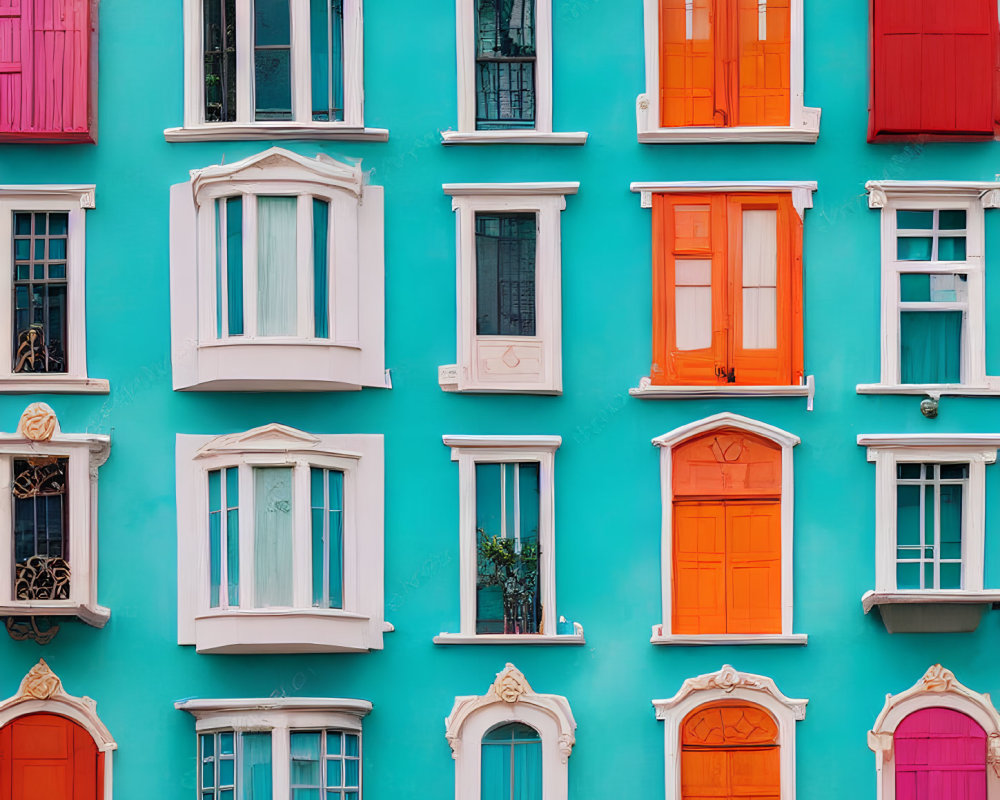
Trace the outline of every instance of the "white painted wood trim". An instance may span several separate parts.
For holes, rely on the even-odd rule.
[[[252,124],[226,123],[205,123],[198,125],[164,129],[164,139],[169,142],[225,141],[239,140],[309,140],[385,142],[389,140],[389,130],[382,128],[357,127],[338,122],[330,123],[261,123]]]
[[[544,634],[529,634],[515,635],[493,634],[466,635],[443,632],[433,638],[433,643],[439,645],[582,645],[586,644],[582,625],[575,623],[575,632],[571,634],[548,635]]]
[[[869,207],[873,209],[885,208],[890,199],[908,197],[919,199],[929,196],[937,197],[944,196],[956,198],[978,199],[983,206],[993,208],[998,199],[994,193],[1000,191],[1000,182],[962,181],[930,181],[875,180],[866,182],[865,188],[868,193]]]
[[[444,435],[442,438],[445,445],[454,448],[470,448],[474,447],[493,448],[546,448],[557,449],[562,443],[562,436],[505,436]]]
[[[174,708],[187,711],[199,719],[207,718],[214,712],[223,712],[230,713],[244,711],[251,713],[265,711],[307,711],[344,713],[361,717],[366,715],[374,708],[370,701],[351,698],[307,697],[280,697],[270,696],[265,698],[243,699],[205,699],[195,698],[174,702]]]
[[[993,452],[982,456],[989,464],[996,460],[996,449],[1000,446],[1000,433],[949,433],[935,434],[858,434],[857,439],[858,445],[873,448],[915,448],[922,447],[927,448],[948,447],[992,450]],[[961,461],[967,460],[972,454],[964,451],[957,454],[941,453],[937,460],[946,461],[952,457],[957,457]],[[911,461],[916,459],[908,457],[904,460]],[[871,452],[868,459],[873,461]]]
[[[549,195],[576,195],[581,183],[575,182],[492,183],[455,183],[442,185],[443,192],[447,195],[455,197],[531,197]]]
[[[590,135],[586,132],[545,132],[520,130],[480,131],[466,132],[449,130],[441,132],[442,144],[447,145],[516,144],[553,145],[585,145]]]
[[[1000,396],[1000,386],[979,386],[958,384],[857,384],[856,389],[857,394],[886,395],[904,395],[927,396],[934,398],[939,398],[943,396],[964,396],[968,397],[983,396]],[[988,381],[993,379],[987,376]]]
[[[815,377],[808,374],[805,384],[797,386],[757,386],[725,385],[711,386],[653,385],[648,376],[642,376],[638,386],[629,389],[629,395],[641,399],[660,400],[672,400],[743,397],[807,397],[807,410],[813,411],[815,391]]]
[[[804,106],[804,0],[790,0],[790,125],[786,128],[780,126],[736,127],[720,129],[702,127],[682,128],[665,128],[660,126],[659,0],[643,0],[645,65],[646,76],[645,91],[638,96],[636,104],[637,129],[639,141],[649,143],[739,141],[755,142],[792,141],[814,142],[818,138],[821,109]],[[716,130],[727,131],[729,136],[713,135]],[[682,138],[686,132],[691,138]]]
[[[659,633],[662,626],[653,626],[653,633],[649,642],[656,645],[700,646],[729,645],[806,645],[808,641],[808,634],[772,635],[765,634],[755,635],[727,634],[723,635],[697,635],[663,634]]]
[[[657,193],[696,193],[779,192],[791,194],[793,204],[800,218],[804,220],[804,211],[813,207],[813,194],[819,189],[816,181],[725,181],[631,182],[630,191],[640,194],[640,203],[642,208],[652,208],[652,194]]]
[[[864,613],[869,613],[873,607],[884,605],[919,605],[949,603],[962,604],[985,604],[1000,603],[1000,591],[966,591],[944,590],[902,591],[877,592],[869,590],[862,597],[862,602]]]

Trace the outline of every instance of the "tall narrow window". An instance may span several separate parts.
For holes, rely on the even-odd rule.
[[[477,335],[534,336],[536,331],[536,240],[537,222],[535,213],[492,214],[488,213],[476,213],[476,278],[477,300]]]
[[[13,459],[11,464],[14,525],[14,565],[15,599],[23,600],[69,599],[70,594],[70,576],[67,516],[68,508],[67,477],[68,459],[53,456]]]
[[[258,467],[253,469],[255,522],[254,541],[255,591],[255,605],[260,608],[293,606],[292,495],[292,467]]]
[[[329,273],[329,231],[330,205],[329,201],[314,198],[312,202],[313,207],[314,275],[314,333],[317,338],[328,338],[330,334],[329,293],[330,278]]]
[[[476,634],[493,633],[515,634],[538,633],[541,616],[539,524],[539,462],[522,462],[518,463],[476,463],[476,525],[478,537]]]
[[[255,120],[292,120],[291,57],[291,30],[289,0],[254,0],[254,58]]]
[[[312,120],[317,121],[342,121],[344,117],[344,106],[343,13],[343,0],[310,0],[310,20],[312,91]]]
[[[484,735],[481,748],[481,787],[480,800],[542,800],[543,795],[542,764],[542,743],[538,732],[533,728],[521,723],[509,723],[495,728]]]
[[[964,498],[968,486],[969,464],[938,464],[898,463],[897,468],[897,534],[896,577],[898,590],[931,589],[961,589],[963,585],[962,575],[963,549],[962,539]]]
[[[257,224],[258,232],[257,255],[257,325],[259,336],[294,336],[297,332],[297,265],[296,236],[297,198],[260,196],[257,200]]]
[[[314,607],[329,608],[343,608],[343,497],[344,475],[342,471],[314,468],[310,470],[311,475],[312,551],[312,603]]]
[[[535,67],[536,61],[534,0],[476,0],[476,59],[477,63],[476,130],[498,130],[514,128],[535,128]]]
[[[68,212],[14,212],[13,261],[14,267],[13,282],[14,292],[13,373],[67,373],[65,346],[67,322],[67,268]]]
[[[245,732],[220,731],[199,735],[199,749],[200,771],[199,780],[200,800],[253,800],[272,797],[272,745],[270,732]]]
[[[239,494],[238,469],[234,467],[208,471],[209,504],[210,568],[211,573],[210,607],[237,607],[239,603]]]
[[[203,12],[204,28],[204,117],[206,122],[231,122],[236,120],[236,31],[235,0],[204,0]]]
[[[290,733],[291,783],[292,800],[360,800],[360,737],[356,734],[333,730],[319,731],[294,731]]]

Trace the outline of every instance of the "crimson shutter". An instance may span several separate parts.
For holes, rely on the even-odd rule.
[[[870,139],[911,134],[956,135],[989,137],[993,135],[998,33],[997,6],[995,0],[872,0],[872,99]]]

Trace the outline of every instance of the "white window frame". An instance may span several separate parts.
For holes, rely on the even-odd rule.
[[[483,736],[497,726],[514,722],[529,726],[538,733],[542,743],[542,781],[541,796],[548,800],[568,800],[568,761],[575,743],[576,724],[568,700],[562,696],[535,693],[521,672],[508,662],[484,696],[456,696],[452,711],[445,721],[446,734],[455,762],[455,800],[481,800],[481,752]]]
[[[585,644],[582,624],[564,622],[556,613],[555,563],[554,456],[562,441],[560,436],[479,436],[445,435],[442,442],[452,450],[451,458],[459,464],[460,629],[458,633],[442,633],[434,638],[435,644]],[[539,465],[539,576],[542,607],[542,632],[537,634],[476,634],[478,538],[476,524],[476,465],[482,463],[512,463],[536,461]],[[573,632],[559,633],[560,628],[567,629],[571,623]]]
[[[457,282],[457,364],[439,366],[438,383],[444,391],[491,393],[560,394],[562,390],[561,333],[561,213],[566,208],[566,196],[577,194],[579,182],[557,183],[477,184],[444,184],[444,193],[452,198],[452,209],[456,214]],[[537,226],[535,278],[536,333],[534,337],[516,336],[478,336],[476,332],[477,310],[477,261],[475,217],[479,213],[535,213]],[[541,365],[536,369],[525,368],[524,360]],[[494,355],[488,362],[484,350]]]
[[[491,143],[526,144],[584,145],[589,137],[587,132],[553,132],[552,43],[553,37],[552,0],[535,0],[535,32],[536,48],[535,71],[535,125],[534,129],[476,130],[476,43],[475,0],[456,0],[456,41],[458,88],[458,131],[442,131],[442,143],[447,145],[458,144],[487,144]]]
[[[1000,590],[984,590],[984,571],[986,496],[986,465],[996,463],[1000,434],[862,434],[857,437],[857,444],[867,448],[867,459],[876,465],[876,493],[875,536],[876,570],[875,589],[865,593],[862,604],[866,614],[875,606],[924,603],[984,605],[1000,601]],[[897,466],[901,463],[966,463],[970,469],[963,497],[962,564],[962,590],[898,590],[896,579]]]
[[[0,254],[0,268],[5,276],[0,294],[0,328],[8,338],[8,345],[0,348],[0,393],[73,393],[106,394],[110,392],[108,380],[88,378],[86,336],[86,210],[95,208],[95,185],[0,185]],[[65,333],[65,350],[69,371],[65,373],[14,373],[10,341],[13,334],[13,213],[18,211],[29,212],[64,212],[68,214],[67,271],[67,325]]]
[[[773,426],[735,414],[724,412],[680,427],[652,440],[652,444],[660,449],[660,470],[662,503],[661,522],[661,568],[662,622],[652,626],[651,644],[673,645],[807,644],[809,635],[793,633],[793,545],[794,497],[793,448],[800,443],[799,437]],[[695,437],[722,428],[733,428],[760,436],[780,446],[782,451],[780,516],[781,528],[781,603],[782,629],[780,634],[674,634],[672,629],[673,533],[673,495],[672,462],[674,448]]]
[[[926,182],[896,181],[869,181],[867,185],[869,208],[881,210],[881,375],[879,383],[857,385],[858,394],[963,395],[1000,395],[1000,376],[986,375],[985,332],[985,209],[1000,207],[1000,183],[936,181]],[[900,377],[899,275],[912,273],[927,274],[967,274],[968,302],[952,304],[965,312],[960,384],[901,384]],[[897,210],[965,210],[967,215],[966,240],[966,258],[964,262],[898,261],[896,255],[896,214]],[[934,303],[936,310],[948,310],[948,303]]]
[[[748,143],[769,142],[791,142],[814,143],[819,137],[821,109],[804,106],[804,0],[790,0],[790,126],[748,126],[716,127],[712,126],[660,127],[660,23],[659,16],[660,0],[643,0],[646,85],[645,92],[638,96],[636,106],[638,137],[639,143],[744,142]]]
[[[98,716],[95,701],[89,697],[72,696],[65,692],[60,679],[51,670],[43,658],[25,675],[16,694],[0,703],[0,729],[19,718],[27,715],[45,713],[65,717],[81,727],[92,737],[99,753],[103,756],[98,762],[97,779],[103,787],[101,800],[113,800],[113,753],[118,747],[110,732]]]
[[[737,671],[727,663],[719,671],[686,679],[677,693],[670,699],[652,701],[658,720],[664,721],[665,749],[665,783],[667,800],[674,800],[681,797],[681,726],[686,716],[701,706],[722,701],[741,701],[757,705],[767,710],[777,723],[780,766],[780,795],[783,800],[796,800],[796,722],[804,720],[808,699],[789,699],[778,689],[772,678]]]
[[[334,391],[389,386],[384,363],[384,214],[383,188],[369,184],[359,162],[349,164],[321,155],[313,159],[276,147],[241,161],[192,171],[191,181],[171,187],[171,309],[173,384],[176,390],[241,391]],[[297,335],[280,337],[253,336],[256,307],[256,196],[299,196],[297,219]],[[243,252],[245,335],[218,338],[216,323],[216,200],[239,195],[244,199]],[[313,337],[312,220],[311,197],[329,201],[329,338]]]
[[[110,616],[110,609],[97,602],[98,526],[97,504],[99,467],[105,463],[110,453],[110,437],[102,434],[63,434],[53,409],[43,403],[34,403],[25,408],[15,433],[0,433],[0,486],[7,487],[0,494],[0,519],[13,521],[13,503],[10,491],[13,459],[51,455],[68,459],[67,474],[68,511],[66,517],[70,571],[69,599],[14,600],[13,569],[14,548],[12,522],[0,526],[0,553],[10,553],[0,565],[0,617],[27,616],[75,616],[92,627],[103,628]],[[51,431],[47,438],[39,434],[40,430]]]
[[[270,733],[272,750],[272,797],[277,798],[291,797],[290,765],[290,734],[302,730],[311,731],[333,729],[356,734],[360,737],[359,748],[363,760],[363,743],[362,720],[372,709],[372,703],[364,700],[346,698],[268,697],[248,699],[192,699],[175,702],[174,707],[189,713],[195,718],[196,748],[198,743],[198,735],[216,732],[253,733]],[[195,762],[200,770],[200,752]],[[239,774],[238,758],[235,771]]]
[[[924,676],[912,687],[896,695],[887,695],[885,704],[867,737],[869,748],[875,753],[877,789],[877,800],[896,800],[894,734],[900,723],[913,712],[928,708],[946,708],[966,715],[974,720],[987,733],[986,774],[988,800],[1000,800],[1000,717],[988,694],[980,694],[961,684],[950,670],[937,663],[928,669]]]
[[[324,652],[362,652],[383,648],[383,633],[393,628],[384,621],[383,554],[384,484],[383,437],[379,434],[313,435],[274,423],[244,433],[220,436],[178,434],[176,450],[178,526],[178,644],[195,646],[199,653]],[[293,607],[258,608],[253,605],[253,467],[293,467]],[[312,606],[310,468],[314,466],[344,471],[343,609],[320,608]],[[208,472],[227,467],[239,467],[240,583],[240,607],[210,606]]]
[[[252,0],[236,0],[236,44],[237,118],[235,122],[204,122],[203,0],[184,0],[184,78],[185,94],[183,127],[165,129],[164,134],[167,141],[256,140],[309,139],[387,141],[390,131],[380,128],[366,128],[364,123],[363,40],[363,0],[343,0],[344,121],[314,122],[311,117],[310,29],[308,0],[290,0],[291,28],[291,83],[293,120],[254,121],[254,69]]]

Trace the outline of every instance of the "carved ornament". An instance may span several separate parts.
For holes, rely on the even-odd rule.
[[[952,691],[956,682],[954,674],[940,664],[936,664],[929,668],[921,680],[923,690],[931,692],[945,692]]]
[[[515,703],[525,695],[532,692],[531,688],[523,674],[512,664],[508,662],[503,670],[499,673],[491,689],[492,693],[505,703]]]
[[[39,700],[46,700],[63,691],[60,679],[51,671],[44,659],[40,660],[26,675],[21,684],[19,695]]]
[[[49,441],[58,430],[58,421],[55,413],[52,408],[45,403],[37,402],[28,406],[22,414],[19,422],[17,431],[26,438],[35,441]]]
[[[718,672],[700,676],[687,681],[688,687],[692,690],[698,691],[712,689],[719,689],[729,694],[737,688],[766,689],[766,685],[755,676],[737,672],[732,666],[727,664],[722,667]]]

